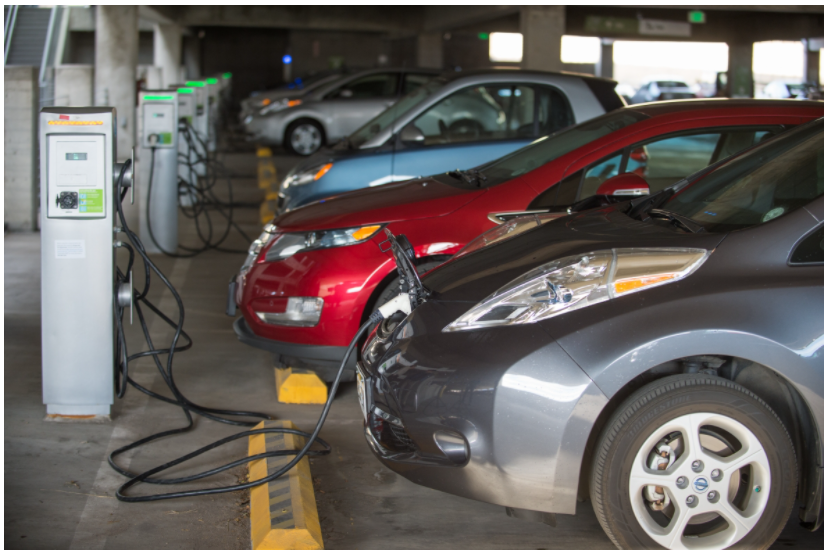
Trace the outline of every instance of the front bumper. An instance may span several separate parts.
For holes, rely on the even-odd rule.
[[[256,348],[271,352],[276,355],[276,359],[286,367],[297,367],[315,371],[324,381],[333,381],[348,348],[339,346],[310,345],[281,342],[264,338],[255,334],[242,316],[233,323],[234,330],[241,342]],[[351,369],[355,368],[356,358],[356,351],[352,352],[342,379],[350,380],[352,376]]]
[[[368,415],[365,436],[372,451],[383,464],[413,482],[456,495],[510,507],[556,513],[574,513],[582,456],[594,418],[607,401],[590,379],[543,329],[536,325],[506,327],[467,332],[442,333],[440,329],[470,308],[471,304],[428,302],[418,307],[385,342],[374,334],[365,345],[362,370],[367,374]],[[383,440],[384,424],[373,415],[376,408],[393,419],[398,419],[412,446]],[[462,438],[463,450],[454,451],[454,438]]]

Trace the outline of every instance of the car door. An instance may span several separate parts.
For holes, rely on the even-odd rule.
[[[417,143],[408,143],[397,138],[393,161],[393,174],[400,179],[421,175],[425,176],[457,169],[468,169],[498,158],[527,144],[538,137],[552,133],[574,123],[574,113],[564,94],[552,87],[530,84],[502,83],[472,86],[453,92],[411,120],[407,127],[415,130],[425,138]]]
[[[595,195],[600,185],[614,176],[627,172],[639,175],[647,181],[650,187],[650,193],[655,193],[711,164],[752,146],[784,130],[783,126],[748,126],[682,131],[635,143],[597,160],[592,160],[593,155],[589,155],[571,164],[564,173],[566,177],[536,197],[529,206],[529,210],[538,210],[566,206]]]
[[[344,84],[325,95],[321,105],[326,114],[328,135],[327,139],[330,144],[350,134],[395,102],[399,85],[400,72],[391,71],[375,73],[358,77]]]

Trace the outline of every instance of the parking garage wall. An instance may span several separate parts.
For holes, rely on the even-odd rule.
[[[20,231],[37,230],[38,190],[38,153],[37,118],[39,99],[38,68],[29,66],[6,66],[4,70],[4,229]]]

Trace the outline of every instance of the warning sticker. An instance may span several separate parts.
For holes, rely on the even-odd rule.
[[[76,259],[85,258],[85,240],[55,240],[55,255],[57,259]]]

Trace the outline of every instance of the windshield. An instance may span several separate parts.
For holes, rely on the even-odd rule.
[[[788,133],[729,162],[684,189],[664,204],[663,209],[693,220],[712,232],[728,232],[766,222],[792,212],[823,194],[823,169],[824,163],[823,140],[823,120],[796,129],[793,133]]]
[[[636,110],[621,110],[604,115],[540,139],[485,166],[480,169],[487,178],[488,187],[493,186],[531,171],[555,159],[589,143],[637,122],[649,118]]]
[[[434,93],[446,83],[445,79],[437,78],[430,81],[423,86],[406,95],[356,131],[348,137],[348,147],[353,148],[359,148],[381,131],[394,123],[396,119],[426,98]]]

